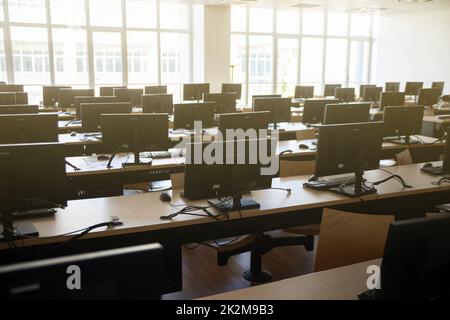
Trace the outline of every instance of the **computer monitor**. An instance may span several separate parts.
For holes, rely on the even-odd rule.
[[[58,107],[63,109],[70,108],[74,108],[75,106],[75,97],[95,96],[95,93],[93,89],[59,89],[58,92]]]
[[[194,130],[194,121],[201,121],[203,128],[214,127],[214,119],[215,103],[209,102],[204,103],[198,103],[176,104],[174,106],[174,126],[173,124],[175,130],[179,129]]]
[[[335,98],[341,101],[342,102],[354,102],[355,100],[355,88],[336,88],[335,95],[334,93]]]
[[[304,103],[303,118],[303,123],[308,124],[320,124],[324,122],[325,106],[328,104],[335,104],[340,102],[336,99],[306,99]]]
[[[335,96],[336,88],[342,88],[342,84],[325,84],[324,91],[324,96],[327,97],[333,97]]]
[[[370,121],[370,109],[371,105],[362,103],[354,103],[350,104],[330,104],[326,105],[324,119],[324,124],[327,125],[337,124],[362,123]]]
[[[166,273],[164,267],[164,251],[162,246],[158,244],[147,244],[138,246],[120,248],[41,260],[21,263],[0,267],[0,299],[5,300],[158,300],[165,291],[166,280]],[[77,266],[81,271],[82,290],[69,290],[67,284],[69,275],[67,272],[71,266]]]
[[[386,82],[385,85],[385,91],[388,92],[399,92],[400,90],[400,82]]]
[[[204,93],[209,93],[210,91],[210,84],[208,83],[200,83],[196,84],[190,83],[192,84],[183,84],[183,100],[186,101],[197,101],[199,102],[202,98]]]
[[[365,85],[360,85],[359,92],[359,97],[362,98],[364,94],[364,90],[367,88],[377,87],[375,86],[377,85],[367,84],[363,84]]]
[[[24,86],[22,85],[17,85],[3,84],[5,85],[0,85],[0,92],[7,92],[11,93],[20,92],[24,92]]]
[[[157,94],[166,94],[168,93],[166,85],[156,86],[158,85],[154,85],[152,86],[145,86],[144,90],[144,94],[146,95]]]
[[[386,107],[393,106],[397,107],[406,105],[405,104],[405,93],[403,92],[384,92],[381,94],[380,105],[380,109],[382,110]]]
[[[105,96],[97,97],[89,96],[85,97],[79,96],[81,97],[75,97],[75,105],[76,115],[77,119],[81,119],[81,104],[86,104],[105,103],[115,103],[120,102],[117,96]]]
[[[44,107],[55,107],[55,106],[58,101],[58,93],[60,89],[71,89],[71,87],[69,86],[43,86],[43,103]]]
[[[450,232],[450,215],[398,221],[391,224],[388,232],[381,269],[381,299],[420,299],[433,300],[450,298]]]
[[[205,93],[203,99],[204,102],[213,102],[216,104],[215,113],[218,114],[228,113],[232,113],[236,112],[236,94],[234,93],[221,93],[217,94]]]
[[[0,241],[21,238],[20,235],[27,236],[37,236],[39,232],[29,223],[15,223],[13,228],[13,213],[17,211],[25,211],[35,209],[51,209],[67,205],[67,180],[65,164],[65,158],[66,148],[64,144],[52,143],[54,144],[18,144],[0,145],[0,209],[2,226],[0,226]]]
[[[382,87],[378,87],[374,86],[372,87],[367,87],[364,89],[362,97],[363,101],[368,102],[379,102],[381,99],[381,95],[383,91],[383,89]]]
[[[264,111],[262,112],[253,112],[237,113],[223,114],[219,115],[219,130],[222,134],[222,135],[225,140],[227,130],[236,130],[240,129],[244,131],[244,132],[250,129],[254,129],[259,135],[259,130],[267,130],[270,122],[270,117],[271,115],[269,111]]]
[[[445,82],[433,82],[432,84],[432,88],[439,88],[440,90],[440,96],[444,95],[443,94],[443,91],[445,86]]]
[[[427,88],[427,89],[419,89],[418,105],[423,106],[432,106],[438,104],[441,96],[441,89],[439,88],[430,88],[432,89]]]
[[[435,167],[423,166],[422,171],[432,175],[438,176],[450,174],[450,127],[448,127],[447,130],[446,141],[446,145],[444,154],[443,165],[441,166]]]
[[[169,145],[168,130],[168,114],[101,114],[102,140],[102,146],[105,152],[115,153],[120,151],[122,152],[126,151],[134,153],[134,163],[130,164],[124,162],[123,166],[132,165],[137,165],[141,164],[140,159],[140,152],[145,151],[164,151],[168,149]],[[150,159],[146,164],[150,163]]]
[[[16,94],[14,93],[0,93],[0,105],[12,105],[16,104]]]
[[[227,211],[255,209],[260,207],[259,203],[247,197],[242,200],[242,195],[253,190],[266,189],[271,188],[273,175],[262,174],[262,169],[271,165],[263,163],[262,155],[272,160],[275,145],[271,139],[254,139],[227,141],[216,141],[209,143],[187,143],[184,190],[183,197],[190,200],[209,199],[223,199],[221,200],[210,200],[210,204],[218,207],[222,211]],[[199,153],[209,155],[205,148],[213,148],[216,153],[212,154],[216,160],[211,164],[204,156],[198,157]],[[217,150],[221,151],[217,155]]]
[[[420,106],[414,107],[386,107],[384,110],[384,137],[401,137],[401,139],[389,139],[389,141],[402,144],[407,144],[418,143],[409,139],[411,135],[421,134],[423,122],[424,111],[424,107]]]
[[[133,108],[134,107],[141,107],[142,105],[142,101],[143,89],[138,89],[120,88],[116,88],[113,95],[117,97],[120,102],[130,102]]]
[[[242,84],[234,83],[223,83],[222,86],[221,93],[235,93],[236,95],[236,100],[240,100],[242,96]]]
[[[143,113],[162,113],[173,114],[173,94],[146,94],[142,96],[143,102]]]
[[[419,92],[419,90],[423,88],[423,82],[407,82],[405,86],[405,95],[408,96],[418,96]]]
[[[16,97],[16,104],[25,104],[25,105],[29,103],[28,94],[27,92],[17,92],[15,93]]]
[[[311,181],[317,180],[319,177],[323,177],[344,174],[355,173],[355,179],[354,184],[345,185],[335,188],[330,189],[330,191],[352,197],[377,192],[374,188],[365,186],[362,179],[364,171],[378,169],[382,154],[383,132],[383,122],[373,122],[371,123],[349,124],[332,125],[320,127],[317,150],[315,174]]]
[[[296,85],[295,90],[294,98],[299,99],[305,99],[312,98],[314,97],[314,93],[315,87],[313,86],[297,86]]]
[[[99,90],[100,96],[114,96],[114,90],[117,89],[125,89],[128,87],[124,86],[102,86],[104,87],[100,87]]]
[[[22,105],[17,104],[15,105],[4,105],[0,106],[0,114],[35,114],[39,113],[39,106],[35,105],[26,105],[28,104]]]
[[[81,104],[81,112],[82,128],[83,132],[97,132],[101,131],[101,114],[129,114],[132,112],[132,108],[131,103],[127,102],[123,103],[120,103],[103,103],[85,104]]]
[[[270,123],[274,124],[276,129],[278,123],[285,122],[291,122],[291,110],[292,102],[291,98],[259,98],[254,100],[254,107],[253,111],[257,112],[264,111],[270,111]]]
[[[58,126],[58,114],[22,114],[20,115],[0,115],[0,144],[29,143],[54,142],[58,142],[58,135],[59,131]]]
[[[283,96],[280,94],[273,94],[269,95],[253,95],[252,98],[252,110],[254,110],[255,105],[255,101],[256,99],[267,98],[280,98]]]

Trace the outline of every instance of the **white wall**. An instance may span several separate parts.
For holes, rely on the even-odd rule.
[[[407,81],[425,81],[425,87],[430,87],[432,81],[446,81],[445,93],[450,93],[450,10],[425,13],[414,13],[381,18],[378,39],[378,52],[374,69],[374,78],[379,85],[387,81],[399,81],[403,83]]]
[[[210,83],[211,85],[211,92],[220,92],[222,83],[230,82],[230,7],[224,6],[205,6],[204,11],[204,62],[205,82]]]

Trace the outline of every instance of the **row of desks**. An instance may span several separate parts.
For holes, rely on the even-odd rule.
[[[273,187],[289,188],[293,191],[289,194],[279,190],[264,190],[252,192],[249,196],[261,204],[261,209],[230,213],[228,217],[217,220],[208,217],[180,215],[169,221],[160,219],[161,216],[177,212],[183,205],[207,205],[207,201],[190,201],[183,199],[180,195],[181,190],[172,190],[172,205],[159,201],[159,193],[151,193],[128,196],[70,201],[66,210],[59,210],[54,217],[36,219],[31,221],[39,231],[41,238],[21,240],[15,243],[17,249],[11,251],[6,243],[0,244],[0,259],[3,263],[69,254],[154,242],[161,242],[166,249],[167,258],[166,262],[171,281],[167,291],[181,290],[181,248],[183,244],[281,229],[320,222],[322,209],[326,207],[357,212],[385,214],[395,214],[399,218],[415,217],[433,209],[436,205],[447,203],[450,198],[450,184],[434,185],[437,178],[426,175],[420,171],[422,164],[391,167],[390,172],[402,176],[413,188],[405,189],[393,179],[377,187],[379,193],[358,198],[349,198],[329,192],[316,191],[304,188],[303,184],[309,177],[305,176],[273,179]],[[79,240],[64,244],[71,236],[57,236],[110,220],[112,216],[118,217],[125,225],[116,228],[95,230]],[[387,178],[389,174],[381,170],[367,171],[365,177],[369,183]]]

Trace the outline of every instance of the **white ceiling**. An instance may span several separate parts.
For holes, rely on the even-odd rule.
[[[187,0],[190,2],[207,4],[212,5],[225,5],[248,4],[253,6],[272,7],[292,7],[297,5],[309,7],[311,5],[318,5],[317,7],[305,9],[306,10],[320,10],[327,9],[335,11],[343,11],[363,9],[376,10],[381,13],[395,13],[418,12],[438,10],[445,10],[450,9],[450,0],[434,0],[426,2],[420,2],[424,0],[419,0],[418,3],[403,3],[397,0]]]

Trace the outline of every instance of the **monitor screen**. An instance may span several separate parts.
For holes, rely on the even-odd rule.
[[[0,114],[35,114],[39,113],[39,106],[35,105],[22,105],[16,104],[18,105],[6,105],[0,106]]]
[[[168,93],[166,85],[158,86],[154,85],[156,86],[145,86],[144,91],[144,92],[146,95],[155,94],[166,94]]]
[[[356,150],[362,153],[363,162],[362,167],[363,170],[370,170],[379,168],[379,163],[381,159],[383,138],[383,123],[379,122],[372,123],[332,125],[320,127],[317,150],[317,154],[315,176],[320,177],[351,173],[354,173],[358,168]]]
[[[81,112],[82,128],[83,132],[97,132],[101,131],[101,114],[128,114],[132,112],[131,103],[96,103],[94,104],[81,104]]]
[[[218,114],[228,113],[232,113],[236,112],[236,95],[237,94],[233,93],[209,94],[205,93],[203,99],[204,102],[215,102],[216,106],[215,113]]]
[[[59,89],[58,92],[58,106],[61,108],[74,108],[75,106],[75,97],[80,96],[80,97],[91,96],[95,96],[95,93],[93,89]]]
[[[295,95],[293,96],[297,99],[305,99],[312,98],[314,97],[314,93],[315,87],[313,86],[296,86],[295,91]]]
[[[364,90],[367,88],[371,88],[376,87],[376,85],[368,84],[364,85],[360,85],[359,92],[359,97],[361,97],[362,98],[364,94]]]
[[[432,88],[430,89],[420,89],[419,92],[418,105],[423,106],[432,106],[438,104],[440,99],[441,93],[441,89],[439,88]]]
[[[254,102],[254,110],[252,110],[256,112],[265,111],[270,111],[270,123],[291,122],[291,112],[292,102],[291,98],[257,98]]]
[[[388,92],[399,92],[400,90],[400,83],[398,82],[386,82],[385,87],[385,91]]]
[[[404,136],[408,136],[417,134],[421,134],[423,122],[424,111],[424,107],[419,106],[417,107],[386,107],[384,111],[384,127],[385,125],[384,135],[385,137]]]
[[[336,99],[338,99],[342,102],[354,102],[355,100],[355,88],[336,88],[335,95]]]
[[[128,87],[124,86],[102,86],[104,87],[100,87],[99,90],[100,96],[114,96],[114,90],[117,89],[125,89]]]
[[[0,115],[0,144],[27,143],[58,142],[58,135],[59,131],[58,126],[58,114],[22,114],[20,115]]]
[[[208,83],[194,84],[190,83],[192,84],[184,84],[183,87],[183,100],[186,101],[199,101],[203,98],[203,94],[205,93],[209,93],[210,91],[210,84]]]
[[[403,92],[385,92],[381,94],[380,108],[383,109],[386,107],[391,106],[404,106],[405,104],[405,93]]]
[[[131,103],[132,107],[141,107],[142,105],[142,101],[143,89],[136,89],[120,88],[116,88],[114,89],[114,93],[113,95],[117,97],[120,102],[127,102]]]
[[[16,94],[14,93],[0,93],[0,105],[12,105],[16,104]]]
[[[304,103],[303,118],[303,123],[308,124],[320,124],[324,122],[325,106],[328,104],[334,104],[339,103],[339,100],[333,99],[306,99]]]
[[[342,88],[342,84],[325,84],[324,91],[324,96],[327,97],[333,97],[335,96],[336,88]]]
[[[79,96],[81,97],[75,97],[75,103],[76,117],[81,120],[81,109],[80,105],[83,104],[104,103],[114,103],[119,102],[119,99],[115,96],[110,96],[92,97],[94,96],[83,97]]]
[[[405,94],[408,96],[416,96],[419,94],[419,90],[423,88],[423,82],[407,82],[405,86]]]
[[[371,104],[355,103],[353,104],[332,104],[326,105],[325,112],[324,120],[324,124],[329,125],[334,124],[357,123],[369,122],[370,118],[370,110]]]
[[[270,112],[266,111],[262,112],[247,112],[243,113],[223,114],[219,115],[219,130],[222,134],[225,139],[226,135],[226,130],[236,130],[240,129],[244,131],[244,132],[250,129],[254,129],[255,131],[259,132],[259,130],[267,130],[270,120]]]
[[[164,113],[173,114],[173,94],[146,94],[142,96],[143,102],[143,113]]]
[[[362,99],[363,97],[363,101],[370,102],[378,102],[381,100],[381,96],[383,89],[382,87],[378,87],[374,86],[372,87],[366,87],[363,92]]]
[[[223,85],[222,83],[222,88],[221,93],[235,93],[236,95],[236,100],[240,100],[242,96],[242,84],[228,84],[224,83]]]
[[[43,86],[43,105],[46,107],[54,107],[58,101],[58,93],[60,89],[71,89],[71,87],[69,86]]]
[[[176,104],[174,107],[174,130],[180,129],[193,130],[195,121],[201,121],[203,128],[209,128],[215,126],[214,119],[215,103],[209,102],[205,103]]]

